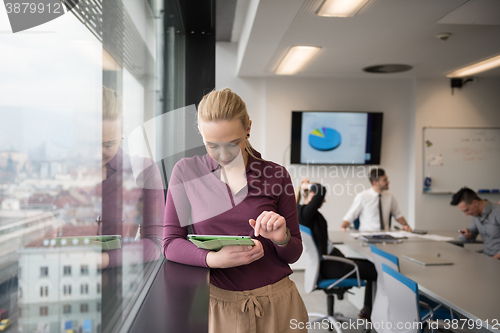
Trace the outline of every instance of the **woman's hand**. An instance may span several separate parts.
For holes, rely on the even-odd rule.
[[[301,184],[300,186],[302,190],[308,190],[309,188],[310,183],[309,182],[309,178],[305,178],[301,180]]]
[[[254,261],[258,260],[264,256],[264,252],[262,244],[257,240],[253,238],[254,246],[243,246],[239,245],[225,246],[221,250],[217,251],[211,251],[207,254],[206,259],[207,265],[211,268],[227,268],[240,266],[249,264]]]
[[[101,257],[101,262],[97,264],[98,267],[102,269],[104,269],[108,267],[110,262],[110,258],[108,253],[104,252],[102,252]]]
[[[287,237],[286,228],[286,220],[280,215],[275,212],[271,211],[263,211],[256,220],[252,219],[248,220],[253,229],[254,228],[256,237],[260,235],[265,238],[269,239],[277,243],[280,243],[285,241]]]

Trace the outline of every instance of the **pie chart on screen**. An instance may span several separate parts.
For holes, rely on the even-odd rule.
[[[328,151],[332,150],[336,148],[340,145],[341,141],[341,136],[339,132],[334,129],[326,127],[321,127],[314,130],[310,132],[309,137],[309,143],[311,147],[317,150],[322,151]]]

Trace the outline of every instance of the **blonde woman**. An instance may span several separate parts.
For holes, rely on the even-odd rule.
[[[210,268],[210,295],[209,332],[296,332],[301,330],[291,329],[307,323],[307,311],[294,283],[288,277],[292,272],[288,264],[295,262],[300,256],[302,248],[293,187],[289,175],[283,166],[261,159],[261,155],[249,144],[251,125],[245,104],[238,95],[227,88],[213,91],[204,96],[198,107],[198,126],[208,153],[179,161],[172,172],[167,199],[164,226],[164,252],[167,259],[180,263]],[[255,246],[226,246],[217,252],[201,249],[186,240],[189,224],[195,234],[252,236]]]

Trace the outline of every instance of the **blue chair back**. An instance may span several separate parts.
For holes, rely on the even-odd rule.
[[[305,274],[305,279],[304,286],[307,293],[311,292],[316,289],[343,288],[348,288],[356,286],[359,287],[365,285],[365,281],[360,280],[358,281],[357,277],[353,278],[347,278],[347,276],[341,277],[337,279],[322,279],[319,273],[320,269],[320,263],[323,259],[315,242],[310,229],[302,225],[299,225],[303,243],[306,248],[305,254],[307,259]],[[340,258],[337,260],[345,260],[345,258]]]
[[[373,262],[377,272],[377,288],[372,311],[371,318],[373,323],[380,323],[380,325],[376,325],[373,327],[381,327],[375,330],[379,333],[384,333],[384,325],[381,324],[388,321],[388,298],[384,281],[384,277],[382,267],[382,263],[399,272],[399,258],[383,250],[370,243],[370,247],[372,254]]]
[[[421,321],[418,290],[418,284],[384,263],[382,263],[382,271],[388,299],[388,322],[392,323],[392,329],[388,324],[384,332],[399,333],[420,333],[422,325],[418,325]],[[398,324],[403,322],[403,325]]]
[[[354,220],[353,225],[354,225],[354,229],[359,230],[360,223],[359,218],[358,218]]]
[[[302,225],[299,225],[300,230],[303,244],[306,248],[305,253],[307,260],[304,279],[305,278],[304,284],[305,290],[308,294],[317,288],[317,283],[319,275],[320,261],[320,257],[318,249],[314,241],[310,228],[306,227]]]
[[[359,230],[360,224],[359,218],[356,218],[353,222],[354,229]],[[391,226],[392,218],[392,214],[390,214],[389,219],[389,229]]]

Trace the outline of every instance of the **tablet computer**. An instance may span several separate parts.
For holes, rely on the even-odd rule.
[[[121,249],[121,235],[105,235],[103,236],[66,236],[49,239],[44,240],[44,245],[59,246],[75,245],[86,246],[91,246],[98,247],[105,251],[110,250]]]
[[[205,249],[217,251],[221,249],[222,247],[230,245],[248,245],[252,246],[255,245],[252,239],[248,236],[238,236],[216,235],[199,235],[189,234],[188,239],[200,248]]]

